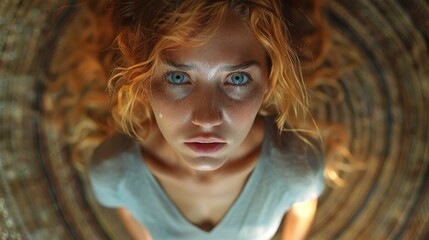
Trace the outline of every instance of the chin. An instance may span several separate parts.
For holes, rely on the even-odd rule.
[[[226,161],[226,159],[220,159],[209,157],[199,157],[190,161],[187,161],[188,164],[192,169],[200,171],[214,171],[218,169],[224,165]]]

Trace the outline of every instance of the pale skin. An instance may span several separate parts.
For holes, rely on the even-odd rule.
[[[177,208],[189,222],[205,231],[210,231],[221,221],[241,191],[258,160],[264,135],[263,119],[257,115],[267,89],[268,75],[267,56],[265,50],[243,23],[239,17],[231,13],[228,17],[227,24],[223,24],[208,42],[198,47],[179,47],[165,53],[165,64],[160,67],[151,85],[151,104],[157,125],[150,133],[147,139],[141,143],[142,153],[146,164]],[[285,216],[282,232],[283,239],[304,239],[311,225],[317,206],[317,199],[311,201],[294,204]],[[118,208],[118,215],[134,239],[152,239],[148,230],[140,223],[134,219],[126,208]],[[207,137],[222,142],[223,147],[219,150],[209,153],[196,151],[186,145]]]

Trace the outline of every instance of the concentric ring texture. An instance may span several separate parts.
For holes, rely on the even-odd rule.
[[[331,124],[338,125],[347,132],[346,141],[355,161],[360,165],[355,169],[349,169],[346,164],[337,166],[346,185],[342,187],[327,186],[319,201],[319,206],[309,239],[429,239],[429,3],[423,0],[382,0],[341,1],[328,1],[327,15],[333,35],[333,49],[337,48],[338,61],[348,68],[333,87],[329,86],[320,86],[324,92],[342,97],[315,103],[313,109],[317,118]],[[123,228],[117,222],[114,213],[95,204],[85,177],[78,173],[74,164],[70,160],[70,151],[59,134],[47,119],[42,111],[43,85],[49,76],[45,69],[61,36],[72,21],[76,3],[55,0],[41,1],[0,0],[0,239],[126,239]]]

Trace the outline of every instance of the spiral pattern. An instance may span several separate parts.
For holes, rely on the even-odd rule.
[[[345,129],[345,135],[337,136],[347,142],[352,155],[348,158],[342,158],[334,164],[345,183],[345,187],[327,187],[320,200],[319,207],[310,235],[310,239],[429,239],[429,110],[429,6],[427,1],[421,0],[382,0],[341,1],[329,1],[327,15],[332,27],[333,47],[336,51],[335,58],[345,69],[338,81],[321,83],[318,89],[320,101],[316,101],[312,110],[317,118],[324,122]],[[46,1],[36,0],[32,1],[2,0],[0,6],[0,239],[123,239],[123,229],[117,224],[113,213],[96,205],[87,187],[87,181],[70,161],[70,149],[64,145],[61,137],[42,112],[43,84],[49,76],[46,69],[62,34],[69,25],[76,9],[76,3],[53,0]]]

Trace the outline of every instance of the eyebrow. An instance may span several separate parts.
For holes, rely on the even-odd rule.
[[[237,65],[224,65],[220,67],[220,71],[225,72],[229,72],[241,70],[246,69],[252,66],[256,66],[260,67],[261,65],[259,61],[254,60],[250,60],[239,64]],[[166,64],[179,70],[188,71],[194,71],[198,70],[198,66],[194,63],[190,64],[181,64],[170,61],[166,61]]]

